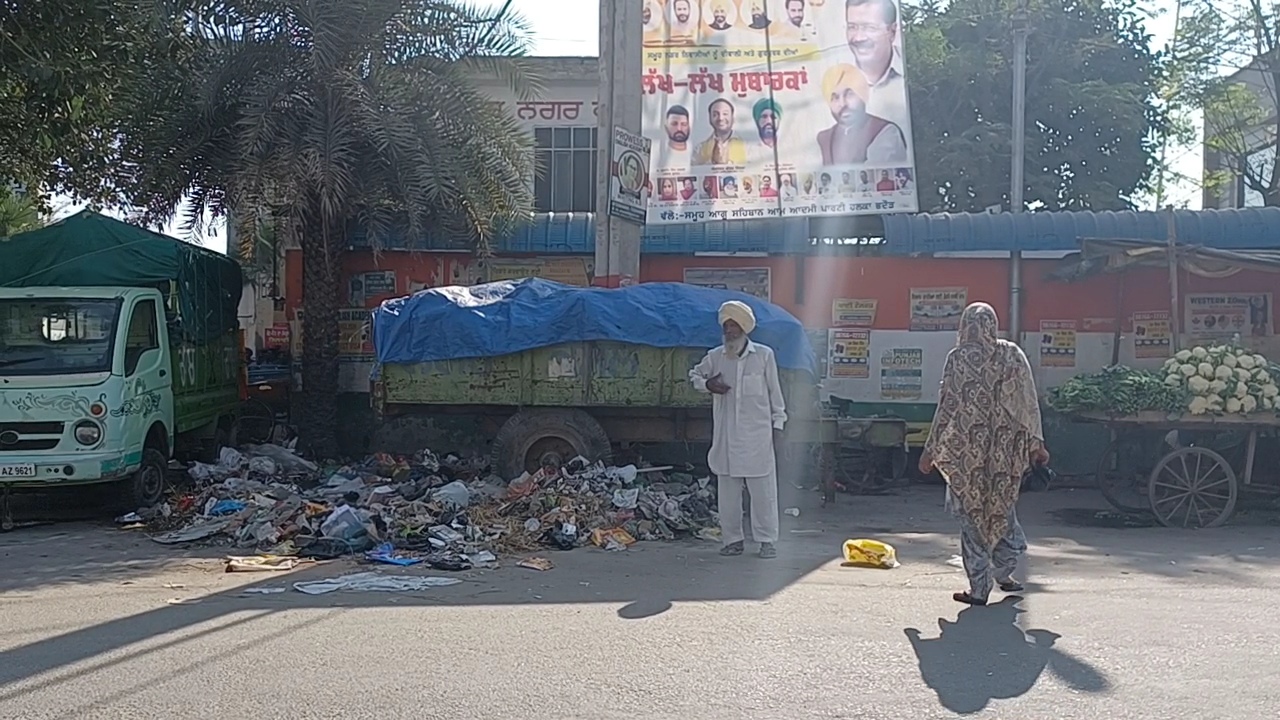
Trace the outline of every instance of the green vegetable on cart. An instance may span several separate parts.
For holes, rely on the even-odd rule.
[[[1264,356],[1234,345],[1216,345],[1209,347],[1200,346],[1179,352],[1165,362],[1160,373],[1117,365],[1097,373],[1077,376],[1049,392],[1048,401],[1051,407],[1064,413],[1101,412],[1116,415],[1129,415],[1144,411],[1157,411],[1195,415],[1222,414],[1276,413],[1280,408],[1279,366],[1271,364]]]

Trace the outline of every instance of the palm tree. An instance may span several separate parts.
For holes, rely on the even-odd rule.
[[[376,244],[392,233],[440,233],[468,239],[480,250],[507,225],[532,212],[530,181],[535,166],[531,141],[514,120],[481,91],[476,80],[484,76],[501,82],[522,99],[538,89],[519,58],[529,47],[529,32],[520,18],[448,0],[187,0],[178,31],[162,45],[173,62],[158,64],[132,106],[122,133],[120,186],[130,186],[129,201],[161,219],[172,215],[183,199],[191,201],[189,223],[197,225],[206,212],[232,218],[242,238],[258,238],[260,228],[274,228],[277,238],[299,242],[304,263],[303,399],[298,427],[313,448],[335,448],[340,260],[351,228],[359,226]]]
[[[9,236],[43,227],[45,224],[39,203],[29,194],[12,192],[9,188],[0,187],[0,238]]]

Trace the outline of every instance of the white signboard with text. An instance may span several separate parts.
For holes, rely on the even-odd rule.
[[[630,132],[616,125],[613,130],[611,172],[608,211],[609,215],[635,223],[644,224],[649,196],[650,139]]]

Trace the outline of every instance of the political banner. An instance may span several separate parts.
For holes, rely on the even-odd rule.
[[[643,134],[652,140],[652,193],[647,211],[648,224],[694,223],[714,220],[804,216],[829,216],[915,212],[918,208],[911,126],[903,62],[900,14],[897,0],[627,0],[643,3]]]

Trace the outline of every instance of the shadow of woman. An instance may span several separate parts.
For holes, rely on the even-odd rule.
[[[636,600],[618,609],[616,613],[621,619],[634,620],[643,619],[661,614],[671,609],[672,604],[669,600],[661,598],[645,598]]]
[[[940,635],[935,639],[923,639],[918,628],[904,629],[918,660],[922,679],[937,694],[940,704],[959,715],[981,712],[995,699],[1008,699],[1023,695],[1035,685],[1046,668],[1073,689],[1088,692],[1104,692],[1111,685],[1100,672],[1084,662],[1054,647],[1061,635],[1042,629],[1024,631],[1015,624],[1023,610],[1018,604],[1022,598],[1010,596],[991,606],[965,608],[954,622],[939,618]]]

